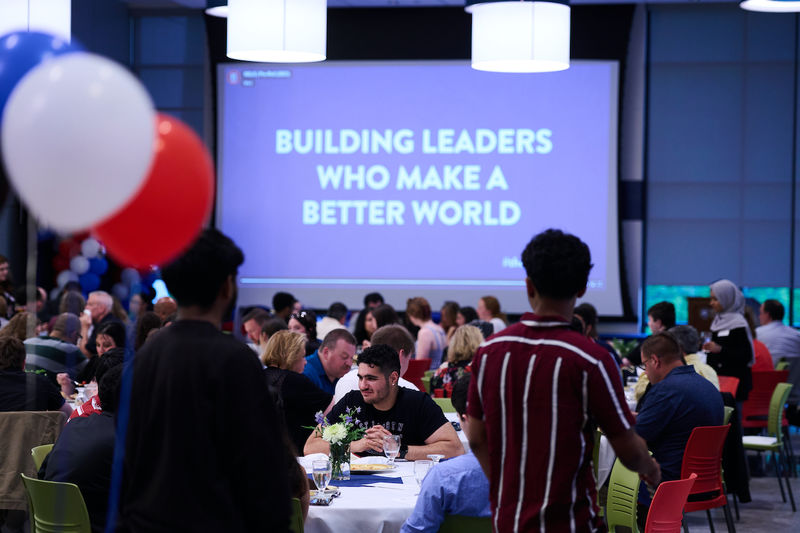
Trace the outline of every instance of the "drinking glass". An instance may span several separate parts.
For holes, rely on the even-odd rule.
[[[438,464],[442,459],[444,459],[445,455],[441,454],[430,454],[426,456],[432,461],[434,465]]]
[[[420,487],[423,480],[434,463],[430,460],[418,460],[414,462],[414,475],[415,479]]]
[[[329,460],[316,460],[312,462],[312,476],[319,492],[324,493],[331,479],[331,464]]]
[[[388,435],[383,438],[383,449],[386,456],[389,460],[389,466],[394,468],[394,461],[395,457],[399,454],[401,442],[401,435]]]

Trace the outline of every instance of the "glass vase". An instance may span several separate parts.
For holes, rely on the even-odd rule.
[[[332,479],[337,480],[350,480],[350,442],[345,443],[330,444],[330,451],[331,471]]]

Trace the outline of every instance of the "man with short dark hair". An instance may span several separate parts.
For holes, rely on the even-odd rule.
[[[390,324],[380,328],[373,333],[372,340],[373,344],[386,344],[398,352],[400,363],[400,373],[399,386],[413,390],[419,390],[416,385],[402,378],[407,370],[409,363],[414,353],[415,343],[413,338],[406,328],[398,324]],[[357,369],[352,369],[338,380],[335,388],[334,403],[338,403],[347,393],[359,389]]]
[[[648,318],[648,326],[653,334],[665,331],[675,326],[676,317],[675,308],[672,303],[665,301],[661,301],[650,307],[647,312]]]
[[[613,376],[619,371],[613,359],[604,349],[570,327],[575,301],[585,293],[592,264],[588,246],[575,236],[551,229],[537,235],[529,242],[522,255],[528,300],[534,312],[524,314],[520,321],[485,342],[478,350],[472,364],[473,373],[467,409],[470,420],[466,430],[470,446],[490,481],[490,496],[495,531],[565,531],[586,532],[604,527],[597,506],[592,464],[595,421],[603,430],[620,460],[653,486],[661,480],[658,465],[650,456],[645,443],[633,430],[634,419],[627,406],[620,381]]]
[[[251,343],[255,346],[257,351],[260,347],[262,326],[263,327],[270,318],[270,315],[263,309],[256,307],[247,312],[242,318],[242,324]]]
[[[660,465],[664,482],[680,479],[683,451],[694,427],[722,425],[724,412],[722,398],[718,390],[706,379],[697,373],[692,365],[684,365],[680,346],[675,338],[666,331],[649,337],[642,343],[642,366],[652,386],[643,400],[636,422],[636,432],[647,441],[649,448]]]
[[[782,359],[786,359],[789,363],[789,376],[787,382],[794,384],[789,399],[791,404],[796,404],[800,399],[800,332],[793,328],[783,323],[784,313],[784,308],[780,301],[768,298],[761,306],[759,316],[760,325],[756,330],[756,336],[768,349],[775,363]],[[800,419],[796,413],[796,409],[792,409],[792,418],[796,420]]]
[[[127,423],[124,468],[117,530],[134,532],[211,531],[287,531],[290,511],[288,473],[278,416],[259,361],[246,345],[220,331],[223,318],[229,316],[236,302],[236,274],[244,259],[242,251],[226,236],[214,229],[205,229],[189,249],[162,270],[163,279],[178,305],[178,320],[144,344],[134,358],[130,402],[134,402]]]
[[[307,364],[302,372],[318,387],[329,394],[334,395],[337,381],[349,371],[352,366],[356,348],[356,341],[352,334],[345,329],[335,329],[327,335],[317,351],[306,357]]]
[[[0,412],[27,411],[54,411],[59,410],[69,416],[72,411],[71,407],[65,402],[58,389],[45,377],[38,374],[24,371],[26,352],[22,342],[14,337],[0,337]]]
[[[26,368],[30,371],[43,371],[53,384],[58,387],[57,376],[61,373],[67,374],[70,380],[74,380],[80,371],[87,363],[87,359],[76,345],[78,339],[80,335],[80,322],[78,316],[71,313],[62,313],[57,318],[52,331],[48,336],[28,338],[24,342],[26,353]]]
[[[367,429],[363,438],[351,443],[351,452],[372,455],[383,455],[383,437],[391,435],[401,435],[401,448],[398,457],[410,460],[424,459],[430,454],[441,454],[449,458],[464,453],[463,447],[453,427],[436,404],[427,394],[398,387],[400,364],[397,352],[388,345],[378,344],[367,348],[359,357],[358,375],[360,391],[351,391],[328,413],[328,420],[335,421],[349,409],[357,409],[359,419]],[[329,453],[329,443],[323,440],[318,431],[314,431],[306,442],[304,453]]]
[[[422,483],[415,509],[403,525],[401,533],[436,533],[447,515],[486,517],[491,515],[489,496],[489,483],[472,451],[440,463],[429,472]],[[466,374],[457,380],[452,391],[451,402],[457,413],[462,427],[468,427],[470,418],[466,415],[467,397],[471,374]]]
[[[341,302],[334,302],[329,307],[326,315],[317,323],[317,337],[321,342],[329,332],[335,329],[345,329],[345,322],[347,317],[348,311],[347,307]]]
[[[272,302],[273,312],[274,316],[281,318],[288,323],[289,318],[294,309],[295,304],[299,301],[291,294],[287,292],[277,292],[273,297]]]

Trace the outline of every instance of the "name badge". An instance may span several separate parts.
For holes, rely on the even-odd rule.
[[[729,336],[730,332],[730,330],[722,330],[717,333],[718,337],[725,337]]]

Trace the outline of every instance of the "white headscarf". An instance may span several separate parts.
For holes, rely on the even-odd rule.
[[[754,361],[754,354],[752,336],[748,325],[744,317],[745,299],[742,293],[734,283],[726,279],[722,279],[711,284],[710,287],[722,307],[722,311],[716,314],[710,327],[711,331],[715,332],[743,327],[745,330],[750,343],[752,356],[750,366]]]

